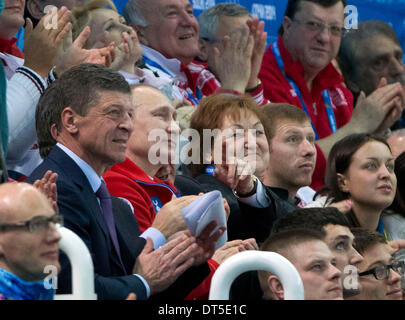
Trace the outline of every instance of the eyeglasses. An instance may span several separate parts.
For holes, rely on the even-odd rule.
[[[400,276],[404,275],[405,271],[405,261],[403,260],[397,260],[399,261],[395,261],[391,264],[384,266],[376,267],[358,274],[360,275],[358,276],[364,276],[368,275],[373,274],[376,279],[379,280],[383,280],[387,279],[390,275],[390,271],[391,269],[398,273]]]
[[[346,28],[335,25],[330,25],[323,23],[325,22],[311,21],[304,21],[296,19],[292,19],[292,21],[302,24],[306,27],[309,31],[318,33],[322,32],[326,27],[332,35],[337,37],[341,37],[342,36],[346,33]]]
[[[32,233],[39,232],[44,230],[48,230],[51,222],[55,224],[63,225],[63,216],[59,214],[56,214],[50,217],[42,216],[36,216],[31,219],[27,221],[13,224],[8,224],[0,225],[0,232],[8,232],[6,231],[25,229]]]

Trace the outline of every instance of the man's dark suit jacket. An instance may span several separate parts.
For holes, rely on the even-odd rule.
[[[38,179],[41,179],[48,169],[58,173],[57,187],[59,212],[64,216],[65,226],[77,234],[84,242],[88,248],[93,260],[95,275],[95,290],[99,299],[125,299],[130,292],[134,292],[139,300],[146,299],[146,289],[142,281],[131,273],[137,257],[145,246],[145,239],[139,237],[140,231],[137,221],[128,205],[122,200],[112,196],[112,203],[121,255],[125,270],[121,267],[116,254],[97,198],[93,191],[87,178],[78,165],[59,147],[55,146],[43,163],[37,167],[26,181],[31,183]],[[182,299],[203,280],[210,272],[207,263],[200,266],[188,269],[170,288],[159,294],[151,297],[158,299],[173,298]],[[66,256],[62,255],[61,260],[62,270],[58,277],[58,293],[71,293],[71,271]]]

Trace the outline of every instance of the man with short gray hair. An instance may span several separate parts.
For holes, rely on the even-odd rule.
[[[231,36],[225,41],[226,45],[222,45],[217,47],[216,71],[221,84],[215,76],[202,65],[193,62],[194,58],[199,55],[200,49],[198,44],[199,34],[199,24],[193,13],[193,7],[189,0],[129,0],[125,6],[124,13],[127,23],[135,28],[143,48],[143,58],[146,66],[164,78],[172,79],[176,85],[180,88],[184,99],[196,106],[202,98],[220,90],[229,92],[234,94],[248,92],[261,104],[268,103],[263,97],[262,88],[258,77],[253,75],[254,71],[260,67],[253,66],[251,61],[253,52],[257,52],[260,62],[264,51],[266,36],[262,28],[258,28],[258,20],[251,29],[245,28]]]
[[[241,29],[248,29],[252,24],[257,23],[260,28],[264,28],[264,22],[258,23],[258,18],[252,18],[248,10],[243,6],[233,3],[220,3],[210,8],[205,10],[197,17],[200,27],[199,43],[200,51],[198,58],[207,63],[209,70],[223,83],[221,65],[216,64],[217,55],[217,51],[223,44],[226,37],[232,37],[232,34]],[[264,53],[264,45],[262,50],[254,50],[252,54],[251,72],[249,82],[252,85],[260,85],[257,76],[260,69],[262,57]]]

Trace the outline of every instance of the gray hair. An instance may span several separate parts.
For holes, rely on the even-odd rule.
[[[402,137],[405,136],[405,128],[400,128],[402,129],[399,129],[391,131],[388,137],[388,138],[392,136]]]
[[[145,19],[146,4],[144,0],[129,0],[126,4],[123,11],[123,15],[128,25],[146,27],[148,24],[146,18]]]
[[[356,52],[358,52],[359,44],[362,40],[370,38],[379,35],[383,35],[390,39],[395,43],[401,46],[397,36],[393,28],[388,23],[378,20],[370,20],[366,21],[363,21],[358,24],[358,29],[351,30],[343,36],[337,60],[345,78],[352,79],[356,72],[356,67],[358,64]]]
[[[200,29],[199,34],[201,38],[213,38],[215,37],[219,22],[219,17],[223,15],[225,16],[236,17],[250,14],[248,10],[244,7],[240,5],[232,3],[220,3],[204,11],[199,15],[197,19],[199,23]]]

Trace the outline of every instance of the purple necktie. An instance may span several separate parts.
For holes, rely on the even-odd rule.
[[[96,196],[100,199],[100,203],[101,207],[112,241],[120,262],[122,268],[125,272],[125,268],[122,262],[121,258],[119,245],[115,227],[114,216],[113,216],[111,196],[107,189],[104,181],[102,180],[99,188],[96,193]]]

